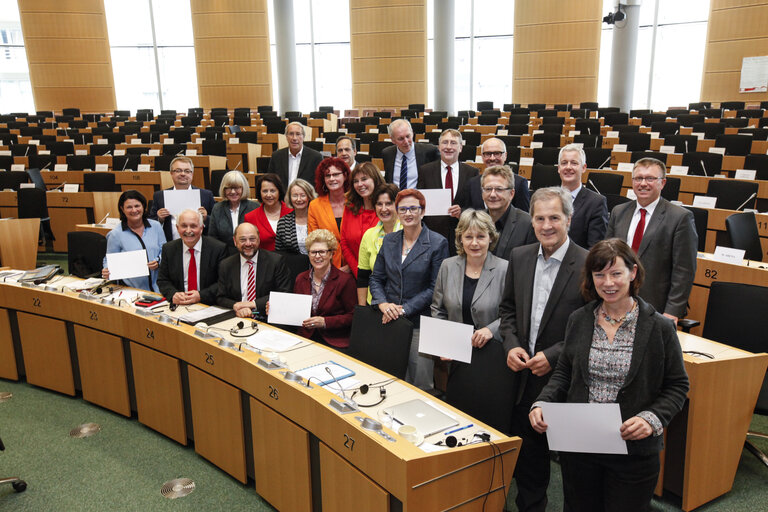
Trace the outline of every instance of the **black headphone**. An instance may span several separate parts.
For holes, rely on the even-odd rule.
[[[371,407],[376,406],[382,403],[387,397],[386,392],[386,388],[382,386],[377,386],[379,390],[380,400],[374,403],[370,404],[358,404],[359,407]],[[362,384],[358,389],[354,390],[349,399],[353,399],[358,392],[359,391],[361,395],[367,394],[371,387],[367,384]]]
[[[259,330],[258,324],[252,322],[247,325],[242,320],[237,323],[235,327],[231,328],[229,332],[233,336],[239,338],[245,338],[257,333]],[[248,329],[247,330],[251,331],[246,333],[241,333],[241,331]]]
[[[465,446],[471,444],[475,444],[490,441],[490,434],[486,432],[479,432],[474,434],[471,441],[466,438],[462,438],[460,442],[455,436],[451,435],[448,436],[444,439],[434,444],[436,445],[444,445],[450,448]]]

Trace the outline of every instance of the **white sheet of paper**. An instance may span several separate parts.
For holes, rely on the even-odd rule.
[[[573,403],[541,403],[544,420],[548,426],[546,434],[550,450],[556,451],[609,454],[628,454],[626,441],[622,440],[619,429],[622,423],[619,404]]]
[[[669,174],[672,175],[687,175],[688,171],[688,166],[681,166],[673,165],[669,167]]]
[[[140,250],[106,254],[107,266],[110,272],[110,280],[139,277],[149,275],[149,270],[147,266],[147,259],[146,250]]]
[[[471,364],[472,351],[471,338],[474,329],[471,325],[423,316],[421,318],[419,352],[447,358]]]
[[[627,144],[614,144],[612,148],[612,151],[619,152],[627,152]]]
[[[735,179],[750,180],[755,180],[756,176],[756,170],[737,169],[735,173]]]
[[[246,338],[246,343],[251,346],[266,351],[282,352],[300,343],[304,339],[297,336],[293,336],[280,330],[261,328],[259,332]]]
[[[452,202],[449,189],[420,189],[420,192],[424,195],[426,203],[425,214],[426,216],[447,215]]]
[[[185,209],[190,209],[197,210],[201,205],[199,189],[190,189],[184,190],[164,190],[164,196],[165,208],[169,210],[171,215],[178,216],[179,213]]]
[[[629,162],[621,162],[617,164],[617,170],[620,171],[626,171],[631,172],[635,165]]]
[[[717,246],[713,255],[713,259],[717,261],[739,265],[743,262],[746,250],[725,247],[721,246]]]
[[[708,208],[712,209],[716,207],[717,198],[710,196],[697,196],[699,195],[693,197],[693,206],[701,208]]]
[[[63,192],[78,192],[79,190],[79,184],[64,184],[63,188]]]
[[[522,167],[523,166],[533,166],[534,162],[534,161],[533,157],[521,157],[519,161],[519,165]]]
[[[268,323],[286,325],[301,326],[303,321],[311,317],[311,295],[289,293],[277,292],[270,292],[269,301],[269,308]]]

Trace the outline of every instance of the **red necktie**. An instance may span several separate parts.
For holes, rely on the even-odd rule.
[[[248,260],[248,281],[247,298],[249,302],[255,302],[256,298],[255,279],[255,275],[252,260]]]
[[[631,247],[636,254],[639,249],[642,239],[644,233],[646,213],[647,213],[646,209],[642,208],[641,207],[640,212],[641,217],[634,234]]]
[[[193,291],[198,289],[197,280],[197,272],[195,255],[194,248],[189,249],[190,256],[190,260],[188,268],[188,287],[187,291]]]
[[[454,196],[453,189],[453,182],[451,170],[451,166],[447,166],[446,168],[447,172],[445,180],[445,187],[443,188],[450,189],[451,193],[451,199],[452,201]]]

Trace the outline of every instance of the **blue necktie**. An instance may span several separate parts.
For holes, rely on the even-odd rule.
[[[404,190],[408,188],[407,169],[407,156],[403,154],[400,175],[400,184],[399,186],[400,190]]]

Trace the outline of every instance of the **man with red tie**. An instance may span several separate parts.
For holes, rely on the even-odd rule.
[[[157,282],[160,291],[169,303],[180,305],[188,305],[197,303],[214,304],[216,299],[219,263],[226,255],[226,246],[222,242],[207,236],[202,236],[204,225],[203,217],[199,211],[188,209],[182,211],[176,219],[179,238],[163,245]]]
[[[686,209],[672,204],[660,196],[666,181],[666,165],[655,158],[642,158],[635,163],[632,174],[633,191],[638,199],[615,207],[611,214],[605,238],[617,237],[627,241],[639,257],[645,269],[646,278],[638,294],[658,311],[676,322],[685,315],[688,298],[691,291],[696,269],[698,240],[692,213]]]

